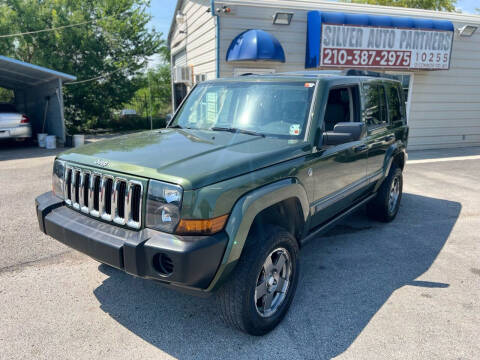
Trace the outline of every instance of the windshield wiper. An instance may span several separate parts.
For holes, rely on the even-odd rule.
[[[257,136],[265,137],[265,134],[259,133],[254,131],[236,128],[230,127],[213,127],[208,130],[217,131],[224,131],[234,133],[239,133],[246,134],[250,135]]]
[[[175,128],[182,129],[183,127],[177,124],[177,125],[170,126],[167,128]]]

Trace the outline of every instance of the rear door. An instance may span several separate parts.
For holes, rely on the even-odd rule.
[[[364,116],[367,127],[367,135],[366,144],[368,148],[367,173],[373,182],[379,178],[382,174],[386,152],[391,145],[395,142],[395,136],[392,131],[388,113],[386,90],[384,83],[380,81],[371,81],[363,84]]]

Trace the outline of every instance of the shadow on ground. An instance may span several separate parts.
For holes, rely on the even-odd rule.
[[[164,288],[153,282],[134,278],[119,271],[103,265],[98,268],[109,276],[94,292],[101,305],[101,309],[136,335],[174,357],[182,359],[191,358],[275,358],[328,359],[343,353],[352,343],[395,290],[405,286],[447,288],[448,284],[415,280],[431,266],[447,240],[462,208],[459,203],[404,193],[401,210],[396,220],[390,224],[374,223],[367,219],[362,210],[324,236],[306,245],[301,253],[302,274],[300,284],[290,311],[280,326],[265,337],[252,337],[228,328],[220,321],[212,298],[205,299],[191,297]],[[416,300],[412,298],[412,308]]]

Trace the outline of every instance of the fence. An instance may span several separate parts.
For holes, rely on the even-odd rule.
[[[115,130],[130,130],[153,129],[162,128],[166,126],[166,114],[170,112],[171,106],[169,100],[164,97],[136,96],[127,104],[124,104],[122,110],[115,110],[111,111],[110,118],[99,120],[98,126],[99,128]]]

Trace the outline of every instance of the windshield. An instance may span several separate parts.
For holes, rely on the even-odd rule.
[[[192,92],[169,127],[176,127],[196,129],[227,130],[237,130],[269,136],[275,136],[295,139],[302,138],[305,134],[309,112],[315,86],[315,82],[220,82],[200,84]]]

